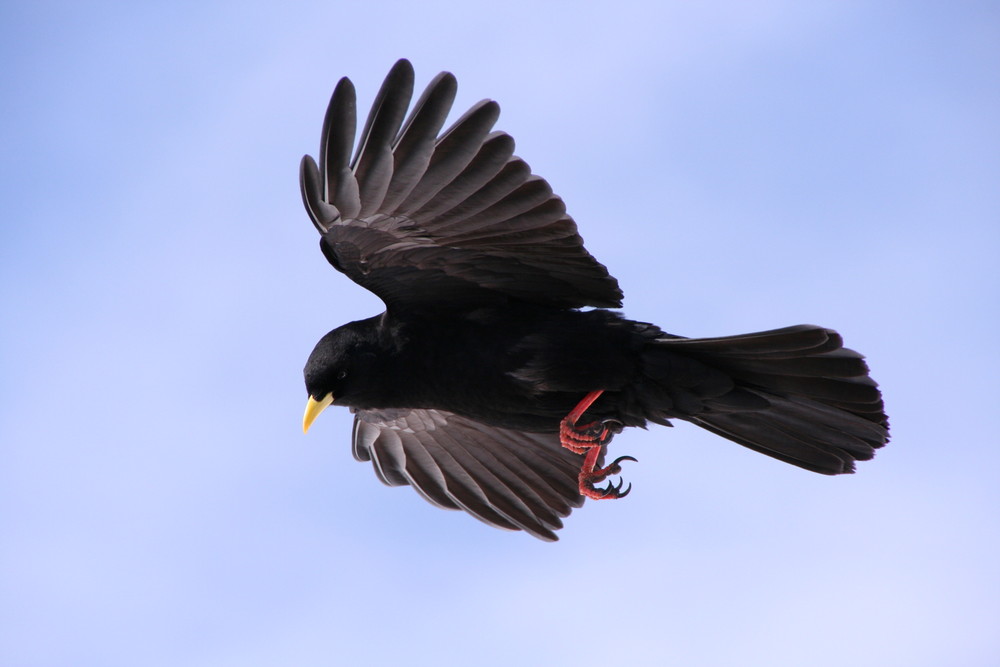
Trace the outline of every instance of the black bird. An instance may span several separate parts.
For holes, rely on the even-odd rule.
[[[462,509],[489,524],[554,541],[564,518],[586,498],[624,497],[621,485],[595,486],[619,471],[623,456],[604,466],[607,444],[621,428],[682,419],[769,456],[821,474],[849,473],[888,441],[888,423],[879,391],[861,355],[844,347],[838,332],[811,324],[723,338],[686,339],[604,309],[621,307],[623,295],[614,277],[588,253],[561,199],[515,154],[513,138],[492,129],[500,110],[496,102],[483,99],[440,134],[456,94],[456,78],[446,71],[434,78],[407,117],[415,79],[411,63],[402,59],[393,66],[375,100],[352,158],[356,126],[356,93],[349,78],[337,84],[324,120],[318,163],[305,155],[300,175],[304,204],[321,237],[320,248],[331,265],[385,301],[385,313],[336,328],[319,340],[304,369],[308,397],[304,429],[330,404],[349,407],[354,414],[353,451],[356,460],[371,461],[379,478],[388,485],[410,485],[438,507]]]

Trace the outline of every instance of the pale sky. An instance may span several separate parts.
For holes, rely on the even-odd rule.
[[[0,252],[0,664],[26,667],[428,665],[584,665],[975,667],[995,664],[1000,654],[999,309],[1000,297],[1000,12],[992,3],[775,2],[507,3],[489,10],[470,2],[7,3],[0,11],[0,192],[5,210]],[[401,56],[412,59],[420,88],[443,68],[459,77],[458,113],[484,96],[496,99],[521,156],[564,198],[590,250],[621,281],[627,315],[686,336],[727,335],[807,322],[833,327],[866,356],[884,392],[894,440],[854,476],[830,478],[796,469],[684,424],[619,435],[611,451],[640,459],[627,468],[630,497],[577,509],[554,545],[490,528],[462,514],[433,508],[409,488],[387,488],[350,455],[350,414],[330,408],[304,437],[302,366],[316,339],[339,324],[380,313],[382,303],[327,265],[299,197],[297,175],[301,154],[316,154],[325,105],[338,78],[350,75],[366,110],[390,65]]]

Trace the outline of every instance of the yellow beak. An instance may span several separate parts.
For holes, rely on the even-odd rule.
[[[329,393],[322,399],[318,401],[311,395],[308,400],[303,419],[303,432],[307,433],[312,423],[321,412],[334,402],[333,394]]]

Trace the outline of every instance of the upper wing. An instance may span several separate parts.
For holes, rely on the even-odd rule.
[[[523,530],[544,540],[557,540],[554,531],[562,527],[561,519],[583,503],[576,480],[582,457],[562,447],[557,434],[527,433],[491,427],[445,411],[416,409],[412,410],[355,410],[353,453],[358,461],[371,461],[379,478],[389,486],[411,485],[430,502],[448,509],[462,509],[488,524],[512,530]]]
[[[404,123],[413,90],[414,73],[410,62],[400,59],[390,71],[374,103],[352,159],[356,122],[356,98],[353,84],[345,77],[336,86],[324,121],[318,165],[308,154],[302,159],[300,181],[305,207],[322,237],[321,248],[332,265],[381,298],[391,310],[511,298],[564,307],[619,307],[623,297],[616,280],[586,251],[576,225],[544,179],[532,174],[526,162],[513,155],[514,141],[509,135],[491,130],[499,115],[498,103],[483,99],[438,137],[458,88],[454,76],[444,71],[431,82]]]

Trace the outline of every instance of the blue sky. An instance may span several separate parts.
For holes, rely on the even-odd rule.
[[[7,3],[0,11],[3,224],[0,237],[0,663],[23,666],[435,665],[584,664],[939,666],[993,665],[1000,652],[998,326],[1000,215],[1000,13],[992,3],[775,2],[752,3],[509,3],[501,10],[464,3]],[[892,418],[893,442],[853,477],[825,478],[773,461],[685,424],[622,434],[613,449],[640,459],[627,470],[634,492],[621,502],[589,503],[570,518],[558,544],[546,544],[433,508],[408,489],[387,489],[350,456],[348,412],[329,409],[303,437],[301,368],[316,339],[335,325],[381,312],[380,302],[326,265],[300,201],[296,173],[302,153],[316,153],[325,104],[338,77],[351,75],[365,108],[393,61],[410,57],[421,86],[443,68],[458,75],[458,108],[492,96],[521,154],[565,199],[590,249],[623,284],[628,315],[686,336],[731,334],[807,322],[834,327],[868,357]]]

